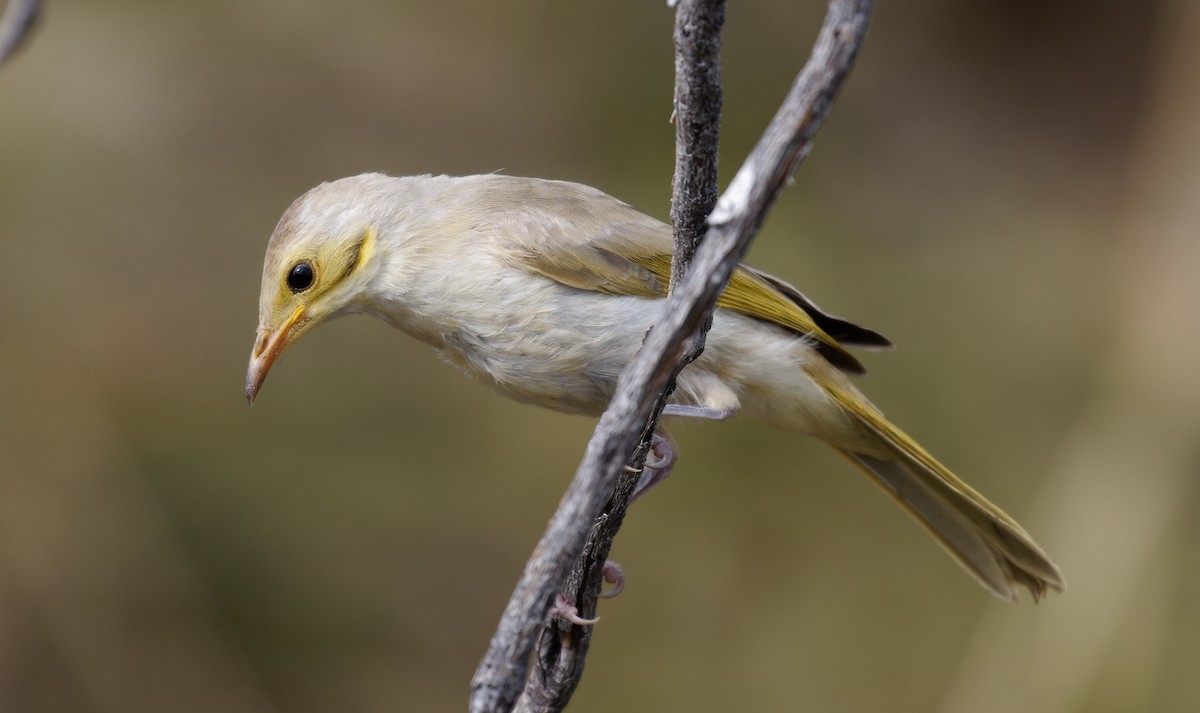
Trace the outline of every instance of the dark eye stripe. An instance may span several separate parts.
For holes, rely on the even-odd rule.
[[[302,292],[310,287],[313,283],[315,279],[315,272],[311,264],[307,262],[299,262],[291,268],[287,276],[286,281],[289,288],[293,293],[297,293]]]

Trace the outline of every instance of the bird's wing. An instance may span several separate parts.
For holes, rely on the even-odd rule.
[[[859,346],[870,349],[889,349],[894,346],[885,336],[873,330],[829,314],[818,307],[813,301],[787,282],[749,266],[742,265],[741,268],[768,284],[813,317],[814,321],[828,334],[842,344]]]
[[[598,191],[577,197],[576,191],[566,191],[550,200],[544,195],[504,215],[505,257],[518,265],[569,286],[611,294],[647,297],[665,297],[669,280],[673,241],[669,227]],[[850,373],[865,373],[863,365],[844,348],[843,344],[885,347],[891,344],[878,333],[824,313],[814,303],[785,282],[744,265],[737,268],[717,305],[768,322],[810,338],[815,349],[834,365]],[[600,211],[597,200],[605,201]]]

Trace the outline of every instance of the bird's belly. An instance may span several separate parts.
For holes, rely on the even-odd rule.
[[[432,340],[446,360],[512,399],[568,413],[599,415],[610,401],[620,374],[642,344],[646,333],[658,318],[665,301],[584,291],[556,285],[552,294],[533,295],[534,299],[500,300],[475,308],[469,315],[443,327],[440,339]],[[732,311],[717,310],[704,354],[684,371],[674,399],[718,408],[741,407],[755,418],[797,432],[810,434],[840,445],[857,441],[857,427],[812,378],[813,369],[831,372],[831,378],[843,378],[800,337]]]
[[[601,413],[612,397],[618,376],[636,352],[660,308],[660,301],[612,296],[567,289],[549,300],[521,305],[496,305],[466,320],[457,329],[444,333],[440,351],[445,359],[476,379],[488,384],[510,398],[564,412],[593,415]]]

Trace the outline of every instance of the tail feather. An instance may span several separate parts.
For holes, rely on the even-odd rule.
[[[1045,591],[1045,585],[1039,579],[1027,576],[1024,571],[1013,565],[1012,560],[970,516],[948,502],[912,474],[906,464],[895,460],[885,460],[866,455],[841,451],[865,472],[903,507],[912,514],[952,557],[987,590],[997,597],[1009,601],[1017,600],[1014,584],[1028,585],[1036,600]]]
[[[1066,584],[1060,570],[1015,520],[959,479],[854,392],[826,384],[831,396],[848,412],[856,416],[877,439],[885,456],[840,450],[865,471],[915,517],[972,576],[997,597],[1011,601],[1017,599],[1014,585],[1026,586],[1036,602],[1048,589],[1063,591]]]

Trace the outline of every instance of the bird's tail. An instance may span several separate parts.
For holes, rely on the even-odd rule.
[[[872,455],[839,449],[915,517],[968,572],[998,598],[1014,602],[1018,598],[1014,585],[1026,586],[1036,602],[1048,588],[1062,592],[1066,583],[1059,569],[1018,523],[952,473],[851,389],[825,384],[830,396],[848,413],[853,415],[877,439],[880,449]]]

